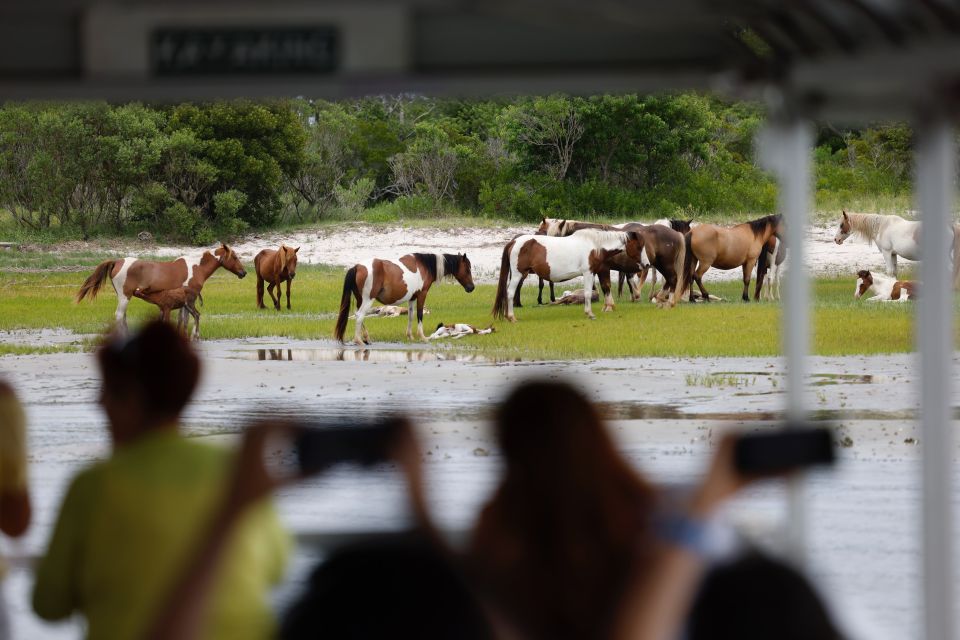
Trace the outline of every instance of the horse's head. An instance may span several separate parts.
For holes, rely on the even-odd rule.
[[[860,298],[868,291],[873,284],[872,274],[867,270],[861,270],[857,272],[858,277],[855,292],[855,298]]]
[[[279,251],[281,267],[281,271],[285,270],[289,279],[292,280],[296,277],[297,257],[297,253],[300,247],[294,248],[282,244]]]
[[[628,257],[639,264],[641,263],[642,253],[644,246],[643,238],[639,232],[635,232],[626,232],[626,240],[624,246],[624,250]]]
[[[242,264],[234,250],[221,241],[221,246],[216,249],[213,253],[218,258],[220,265],[241,279],[245,277],[246,272]]]
[[[465,254],[457,254],[456,268],[449,275],[453,275],[456,280],[462,285],[466,292],[470,293],[474,290],[475,286],[472,278],[471,265],[470,261]]]
[[[557,236],[564,235],[563,228],[565,220],[543,217],[541,223],[536,231],[535,235]]]
[[[837,232],[834,239],[835,243],[839,245],[843,243],[850,235],[852,231],[850,220],[845,210],[842,211],[842,215]]]
[[[670,221],[670,225],[672,229],[678,232],[683,234],[687,233],[692,229],[691,225],[694,219],[684,220],[675,219]]]

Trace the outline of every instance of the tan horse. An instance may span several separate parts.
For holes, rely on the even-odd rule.
[[[181,309],[194,318],[194,327],[193,338],[200,339],[200,314],[196,307],[197,299],[203,306],[203,298],[199,290],[187,286],[176,289],[171,289],[150,293],[145,293],[139,288],[134,290],[133,295],[158,307],[161,313],[160,319],[165,322],[169,320],[171,311]],[[188,333],[188,317],[181,311],[178,320],[178,331]]]
[[[749,286],[753,270],[768,240],[773,236],[781,237],[785,230],[784,223],[780,215],[771,215],[728,228],[710,224],[702,224],[695,227],[686,235],[686,255],[681,292],[690,288],[690,300],[694,301],[691,280],[696,281],[704,301],[709,301],[709,295],[702,282],[702,277],[711,267],[726,270],[742,267],[744,286],[742,296],[743,301],[749,301]]]
[[[101,262],[85,281],[76,295],[76,303],[87,297],[94,299],[105,280],[110,279],[118,298],[118,303],[115,316],[118,327],[123,331],[127,329],[126,310],[135,290],[139,289],[145,294],[188,286],[199,292],[207,279],[221,266],[242,279],[247,273],[233,249],[222,243],[215,251],[207,250],[198,256],[178,258],[172,261],[158,262],[129,257]]]
[[[369,335],[363,323],[375,300],[388,305],[403,302],[408,303],[408,315],[407,338],[412,339],[413,308],[416,303],[419,339],[427,341],[423,328],[423,320],[425,299],[432,284],[447,276],[455,278],[469,294],[474,290],[470,261],[464,254],[414,253],[401,256],[398,260],[372,259],[349,268],[345,275],[340,307],[334,335],[338,341],[343,342],[351,304],[351,296],[356,299],[357,306],[354,342],[358,345],[370,343]]]
[[[294,248],[281,244],[279,250],[265,249],[259,252],[254,259],[255,270],[257,275],[257,308],[266,308],[263,302],[264,282],[268,282],[267,290],[276,310],[280,310],[281,283],[286,282],[286,292],[287,310],[291,309],[290,298],[291,284],[296,275],[298,247]]]

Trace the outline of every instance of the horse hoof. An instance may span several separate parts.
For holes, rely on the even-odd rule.
[[[590,320],[596,320],[596,316],[592,314],[590,314],[586,317]]]
[[[507,318],[510,323],[516,323],[517,321],[518,320],[514,317],[509,317]]]

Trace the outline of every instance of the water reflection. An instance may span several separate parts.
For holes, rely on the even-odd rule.
[[[240,358],[262,361],[314,361],[319,362],[342,361],[400,363],[447,361],[482,363],[521,362],[520,358],[511,359],[503,358],[495,358],[483,355],[470,353],[437,351],[425,349],[404,349],[328,348],[301,348],[293,349],[273,348],[250,351],[240,351]]]

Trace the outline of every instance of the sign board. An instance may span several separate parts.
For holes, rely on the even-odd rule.
[[[338,31],[330,26],[311,27],[215,28],[204,27],[158,28],[151,33],[150,48],[150,65],[154,74],[164,76],[267,74],[272,73],[288,74],[328,73],[338,69]]]

